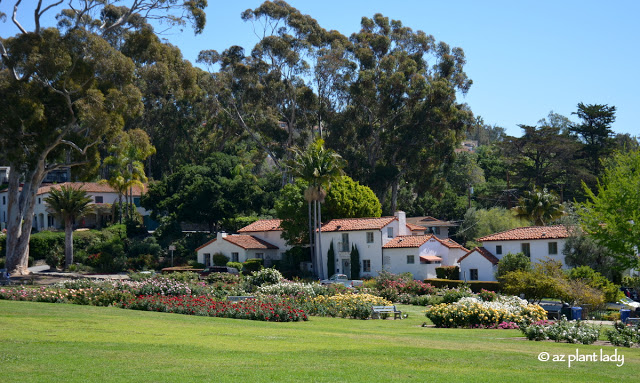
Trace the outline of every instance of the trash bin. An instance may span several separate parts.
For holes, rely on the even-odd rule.
[[[582,318],[582,308],[580,307],[571,307],[571,320],[581,320]]]
[[[628,309],[621,309],[620,312],[620,319],[624,324],[630,316],[630,310]]]

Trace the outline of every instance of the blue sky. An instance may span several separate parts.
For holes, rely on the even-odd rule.
[[[617,119],[613,126],[615,132],[640,135],[636,112],[640,109],[640,21],[640,2],[628,0],[606,2],[584,0],[540,1],[472,1],[398,0],[394,1],[364,0],[289,0],[291,5],[314,18],[326,29],[335,29],[348,36],[358,30],[361,17],[369,17],[378,12],[416,30],[421,30],[450,45],[464,48],[467,60],[465,70],[474,83],[462,101],[468,103],[475,114],[483,117],[486,123],[502,126],[512,135],[521,135],[518,124],[532,125],[552,111],[576,120],[571,114],[579,102],[615,105],[617,109]],[[250,50],[257,41],[251,24],[241,21],[240,13],[246,9],[258,7],[262,1],[237,0],[228,2],[210,0],[207,12],[207,25],[202,35],[194,36],[191,30],[164,35],[170,42],[180,47],[185,58],[194,62],[199,51],[205,49],[223,50],[232,45],[240,45]],[[0,24],[3,38],[12,25]],[[1,6],[6,13],[7,4]]]

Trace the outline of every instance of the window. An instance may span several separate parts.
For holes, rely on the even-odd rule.
[[[95,196],[95,203],[101,203],[99,204],[103,203],[103,196]]]
[[[497,245],[496,248],[496,254],[498,255],[502,254],[502,245]]]
[[[350,251],[349,246],[349,234],[347,233],[342,233],[342,240],[340,248],[341,253],[342,252],[348,252]]]
[[[260,259],[264,259],[264,253],[256,253],[256,258]]]
[[[434,227],[434,232],[436,235],[440,235],[441,231],[440,233],[440,227]]]
[[[211,266],[211,254],[209,253],[204,253],[204,261],[205,267],[207,267]]]
[[[239,253],[237,252],[232,252],[231,254],[232,262],[239,262]]]
[[[133,202],[136,207],[141,207],[141,206],[140,199],[141,201],[140,197],[134,197]]]
[[[394,236],[393,227],[388,227],[387,230],[387,234],[388,238],[394,238]]]
[[[415,259],[414,255],[407,255],[407,264],[413,264],[415,263]]]
[[[3,195],[2,200],[3,205],[6,205],[6,196],[4,196]]]
[[[363,272],[370,272],[371,270],[371,261],[369,260],[364,260],[362,261],[363,265]]]
[[[38,198],[38,204],[41,204],[41,198]]]
[[[470,269],[470,280],[478,280],[478,269]]]
[[[528,257],[530,257],[531,256],[530,251],[530,244],[528,243],[522,243],[521,245],[521,249],[522,253]]]
[[[549,242],[548,245],[548,253],[551,255],[557,255],[558,253],[557,242]]]
[[[372,232],[367,232],[366,235],[366,242],[369,243],[373,243],[374,241],[374,233]]]

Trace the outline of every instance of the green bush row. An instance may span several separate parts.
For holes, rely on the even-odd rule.
[[[486,281],[469,281],[442,279],[427,279],[423,281],[432,285],[438,288],[442,288],[446,287],[451,288],[455,288],[467,285],[470,287],[473,292],[478,293],[483,289],[490,291],[499,292],[501,291],[501,286],[500,282]]]

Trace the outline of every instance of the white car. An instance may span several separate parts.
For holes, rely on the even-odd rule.
[[[361,280],[349,280],[347,276],[344,274],[334,274],[328,279],[322,280],[321,283],[323,285],[337,284],[342,284],[347,287],[361,286],[364,282]]]
[[[612,303],[607,303],[606,308],[610,310],[615,310],[628,309],[632,311],[637,311],[640,307],[640,302],[638,302],[634,301],[627,297],[623,297],[625,298],[621,298],[618,302]]]

